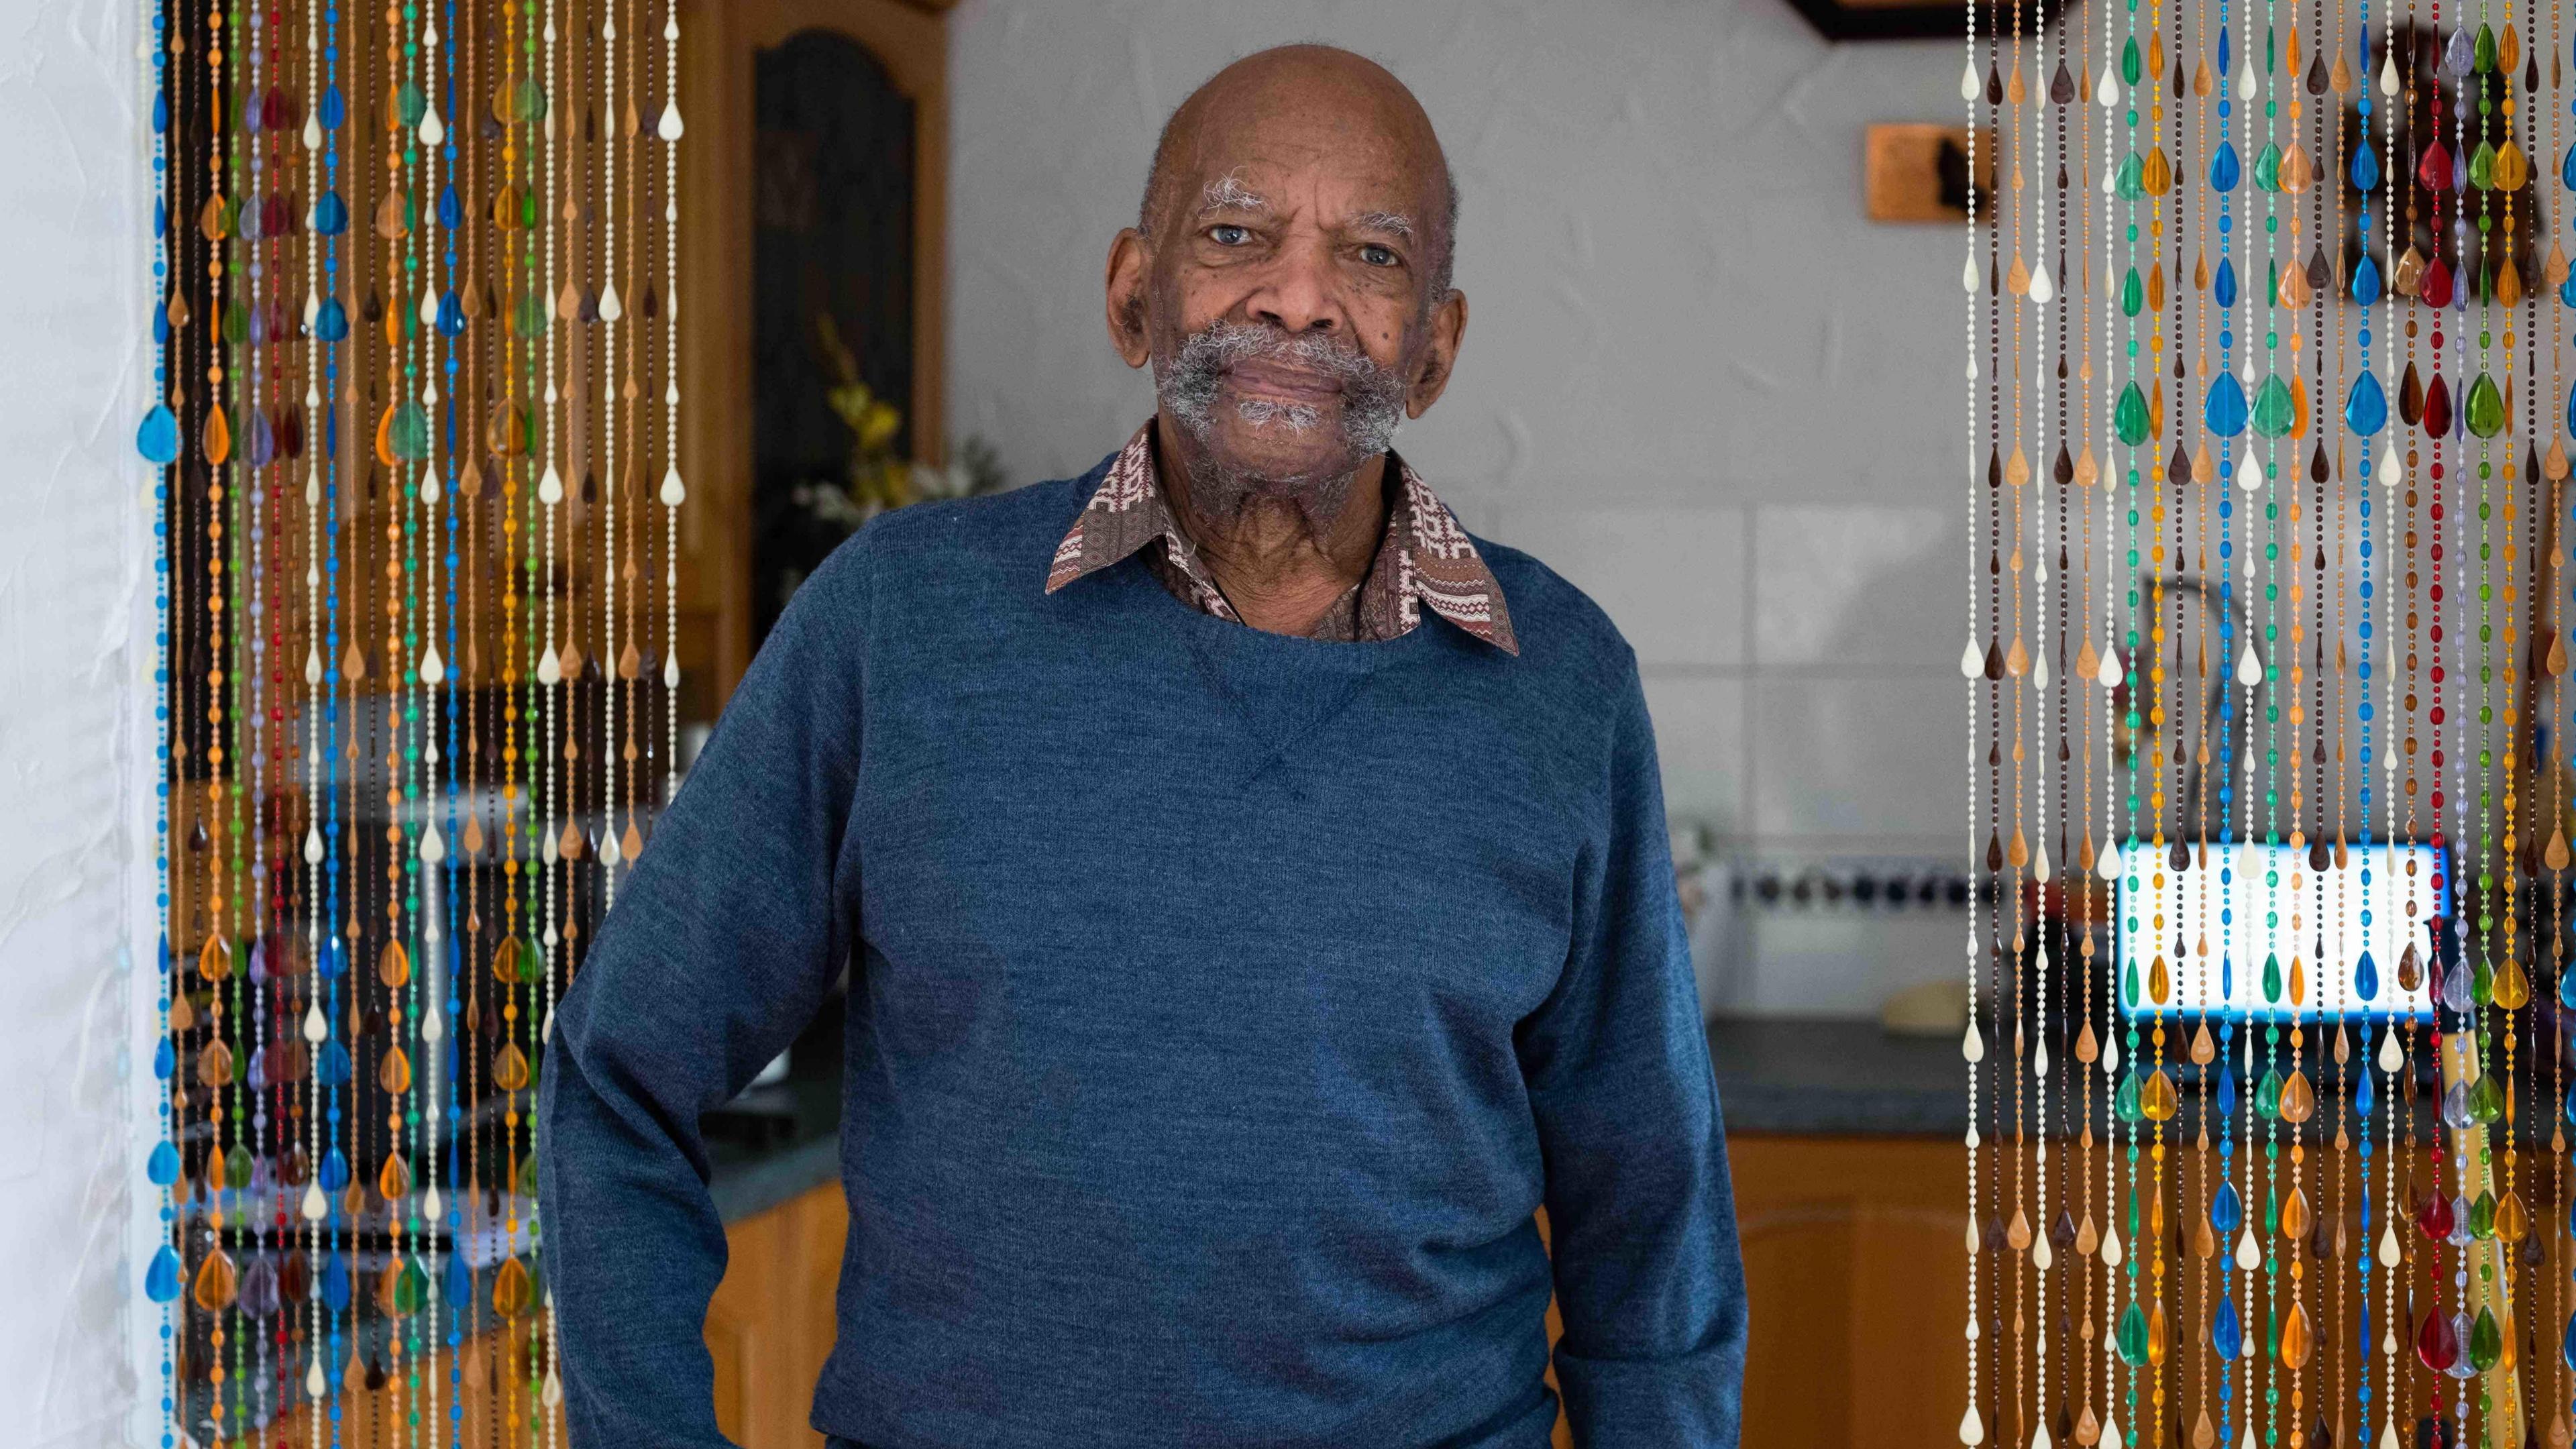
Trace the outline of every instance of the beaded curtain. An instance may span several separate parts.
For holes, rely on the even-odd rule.
[[[2101,0],[2059,21],[2014,0],[1970,8],[1962,92],[1972,149],[1967,233],[1969,842],[1986,875],[1966,943],[1970,1009],[1965,1444],[2567,1446],[2576,1384],[2576,1199],[2568,1179],[2570,959],[2567,612],[2569,255],[2571,11],[2559,0]]]
[[[138,1286],[157,1333],[163,1446],[554,1444],[562,1435],[537,1190],[533,1096],[555,1002],[676,781],[678,157],[676,0],[407,0],[378,9],[323,0],[152,0],[141,61],[154,195],[151,405],[136,433],[155,499],[161,936],[153,1143],[137,1171],[165,1235]]]

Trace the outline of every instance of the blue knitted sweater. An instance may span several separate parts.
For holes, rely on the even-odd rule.
[[[758,654],[558,1006],[539,1091],[544,1242],[574,1449],[718,1449],[702,1316],[727,1259],[698,1124],[799,1032],[849,963],[841,1157],[851,1221],[837,1294],[838,1337],[811,1408],[815,1428],[863,1449],[1056,1449],[1088,1445],[1543,1449],[1557,1412],[1544,1319],[1552,1286],[1564,1316],[1555,1362],[1578,1444],[1598,1449],[1734,1446],[1747,1319],[1722,1130],[1666,839],[1654,744],[1632,652],[1595,604],[1531,557],[1478,538],[1520,635],[1515,658],[1431,615],[1393,641],[1329,642],[1265,632],[1189,609],[1133,558],[1046,594],[1049,559],[1107,462],[1082,478],[880,515],[807,580]]]

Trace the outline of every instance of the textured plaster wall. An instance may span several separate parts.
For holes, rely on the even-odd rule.
[[[146,476],[131,444],[141,393],[146,215],[136,36],[141,7],[127,1],[0,0],[0,327],[0,819],[0,1268],[0,1444],[33,1448],[126,1443],[138,1397],[125,1334],[145,1330],[127,1308],[141,1271],[129,1258],[136,1159],[128,1144],[125,945],[130,921],[148,919],[149,737],[140,736],[151,606]]]
[[[1644,659],[1671,807],[1752,868],[1887,860],[1949,866],[1963,858],[1965,709],[1954,669],[1964,629],[1962,310],[1956,229],[1872,225],[1861,217],[1860,156],[1865,122],[1956,117],[1957,45],[1945,42],[1827,46],[1780,0],[965,0],[952,15],[949,401],[955,430],[989,436],[1019,481],[1079,472],[1112,448],[1151,410],[1150,386],[1109,351],[1099,295],[1108,239],[1132,217],[1154,137],[1170,107],[1229,58],[1276,42],[1323,39],[1375,55],[1416,90],[1441,134],[1464,194],[1457,282],[1472,301],[1467,344],[1447,397],[1398,441],[1476,532],[1534,551],[1606,605]],[[1955,915],[1824,912],[1769,915],[1702,944],[1711,1003],[1749,1012],[1867,1012],[1890,988],[1954,970]]]

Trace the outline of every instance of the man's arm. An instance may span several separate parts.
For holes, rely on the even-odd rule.
[[[1517,1044],[1542,1145],[1554,1280],[1564,1329],[1554,1360],[1576,1444],[1587,1449],[1730,1449],[1737,1444],[1747,1311],[1720,1113],[1669,849],[1652,728],[1632,655],[1627,657],[1610,763],[1607,819],[1581,865],[1571,951],[1563,981],[1519,1029]]]
[[[557,1317],[570,1440],[575,1449],[716,1449],[725,1444],[715,1421],[703,1317],[726,1264],[727,1240],[709,1194],[699,1114],[731,1099],[810,1019],[848,952],[855,928],[858,854],[844,837],[860,752],[864,569],[856,541],[844,546],[800,588],[755,658],[556,1009],[539,1096],[539,1163],[546,1275]]]

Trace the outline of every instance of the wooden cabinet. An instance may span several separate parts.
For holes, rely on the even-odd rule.
[[[1731,1134],[1728,1146],[1751,1311],[1742,1444],[1777,1449],[1954,1442],[1966,1369],[1966,1277],[1961,1245],[1965,1224],[1966,1146],[1935,1139],[1797,1137]]]

